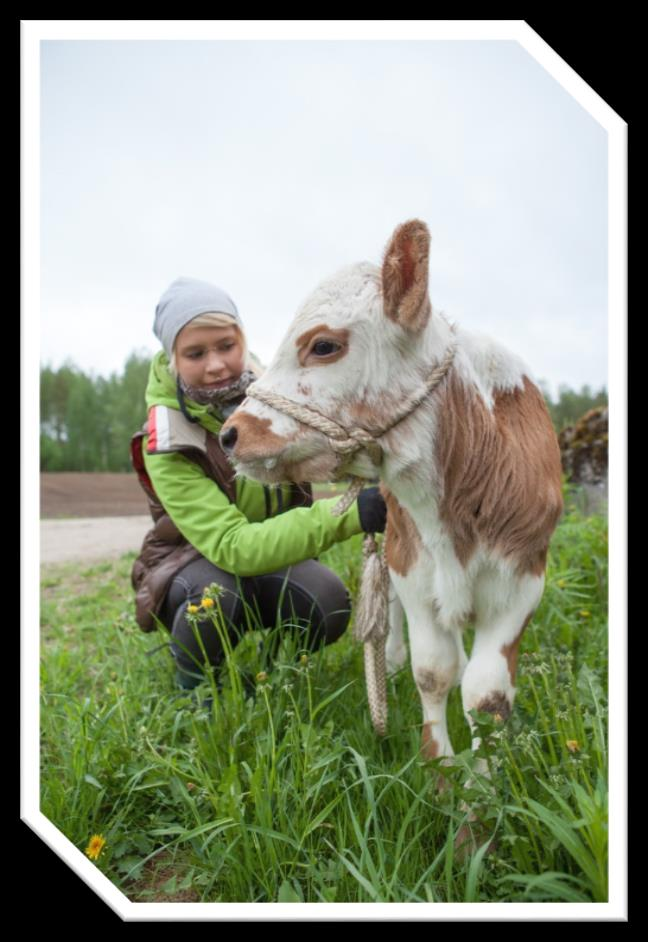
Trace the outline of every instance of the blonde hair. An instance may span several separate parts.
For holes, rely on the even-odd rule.
[[[221,313],[208,313],[197,316],[188,322],[191,326],[200,327],[229,326],[233,327],[238,336],[243,348],[243,370],[254,369],[254,363],[258,362],[249,352],[245,335],[234,319],[228,315]],[[176,359],[176,350],[177,336],[174,342],[173,349],[169,363],[169,371],[176,379],[178,374]]]

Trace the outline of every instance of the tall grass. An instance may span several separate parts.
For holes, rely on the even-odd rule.
[[[451,768],[420,757],[421,704],[408,667],[389,681],[389,734],[380,740],[373,731],[366,702],[362,650],[348,633],[334,645],[306,656],[288,623],[263,630],[253,624],[220,671],[189,693],[175,687],[172,661],[163,632],[145,636],[134,622],[129,574],[134,554],[80,571],[72,566],[48,568],[42,582],[41,736],[42,746],[42,811],[83,851],[94,833],[107,841],[95,864],[130,898],[137,901],[317,902],[606,901],[607,889],[607,523],[602,516],[585,517],[569,507],[553,538],[543,602],[521,640],[516,705],[504,727],[488,714],[476,714],[484,743],[474,756],[458,688],[449,697],[449,727],[457,755]],[[356,592],[362,539],[358,536],[320,557]],[[486,836],[474,853],[458,857],[453,841],[466,816],[464,801],[479,815]],[[272,664],[265,655],[274,635],[282,639]],[[475,763],[482,757],[489,765],[491,779],[483,778]],[[448,787],[438,790],[440,775]]]

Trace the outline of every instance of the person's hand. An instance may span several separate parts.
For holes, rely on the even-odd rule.
[[[380,492],[378,487],[370,487],[361,491],[357,499],[361,526],[366,533],[384,532],[386,523],[386,516],[387,510],[385,502]]]

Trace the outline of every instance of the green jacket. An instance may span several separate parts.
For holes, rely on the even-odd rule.
[[[320,500],[307,507],[290,507],[295,486],[283,485],[279,488],[269,488],[248,479],[233,476],[233,471],[225,460],[225,465],[231,472],[228,488],[220,487],[201,465],[201,450],[222,461],[222,452],[216,440],[225,418],[208,407],[185,399],[188,413],[199,421],[194,425],[182,415],[177,398],[175,380],[169,372],[167,355],[162,350],[153,357],[146,394],[149,419],[142,439],[141,456],[154,494],[181,535],[199,554],[224,570],[244,577],[268,573],[317,556],[334,544],[362,532],[356,500],[339,518],[330,513],[338,498]],[[132,584],[137,588],[143,574],[140,561],[136,561]],[[155,539],[156,553],[160,539]],[[178,541],[170,538],[169,545]]]

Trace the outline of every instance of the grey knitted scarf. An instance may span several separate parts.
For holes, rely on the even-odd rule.
[[[244,370],[240,377],[227,386],[213,389],[189,385],[179,376],[179,386],[186,397],[199,404],[211,406],[215,410],[226,417],[230,415],[244,397],[247,387],[257,378],[255,373],[250,370]]]

